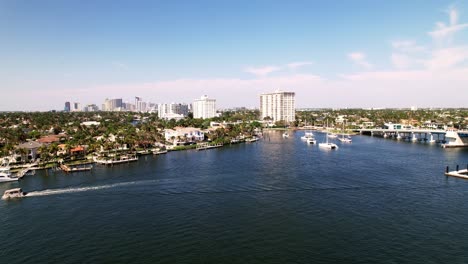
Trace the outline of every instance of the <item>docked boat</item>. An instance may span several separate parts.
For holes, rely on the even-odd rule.
[[[5,191],[2,197],[3,200],[6,200],[14,198],[21,198],[26,196],[28,194],[25,192],[23,192],[21,188],[13,188],[15,189],[10,189]]]
[[[19,178],[12,175],[12,174],[10,171],[9,163],[3,163],[0,167],[0,182],[6,182],[17,181]]]
[[[259,140],[259,138],[254,136],[254,137],[246,139],[245,141],[248,143],[250,143],[255,142]]]
[[[332,134],[327,134],[327,137],[330,138],[337,138],[338,137],[337,134],[331,133]]]
[[[112,165],[116,164],[127,163],[131,162],[138,161],[138,157],[134,154],[130,154],[132,155],[123,155],[119,157],[105,158],[93,157],[95,163],[96,162],[97,164],[108,165]]]
[[[317,143],[315,139],[316,138],[311,137],[313,138],[307,138],[307,142],[306,140],[307,144],[316,144]]]

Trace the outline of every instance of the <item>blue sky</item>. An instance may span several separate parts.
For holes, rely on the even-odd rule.
[[[407,107],[413,105],[424,107],[467,107],[468,83],[468,6],[466,1],[451,2],[441,1],[47,1],[12,1],[0,1],[0,91],[10,99],[0,104],[0,110],[39,110],[62,109],[65,101],[101,104],[105,98],[123,98],[129,101],[136,95],[152,102],[190,102],[201,95],[206,94],[217,99],[219,107],[244,106],[257,107],[259,93],[280,89],[297,92],[297,107]]]

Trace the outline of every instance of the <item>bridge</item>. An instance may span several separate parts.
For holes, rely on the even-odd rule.
[[[401,128],[403,129],[375,128],[377,129],[358,129],[353,131],[373,136],[381,136],[385,138],[395,138],[400,140],[423,141],[427,141],[430,143],[442,143],[442,147],[446,148],[451,147],[468,147],[468,131],[460,130],[457,131],[453,130],[424,129],[415,128],[409,129]]]

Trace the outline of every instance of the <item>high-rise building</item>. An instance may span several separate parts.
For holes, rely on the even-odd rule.
[[[119,99],[108,99],[106,98],[102,106],[102,110],[105,111],[121,111],[123,106],[123,102],[121,98]]]
[[[81,111],[81,104],[78,102],[74,102],[72,105],[71,111],[73,112],[77,112]]]
[[[171,103],[169,104],[159,104],[158,107],[158,112],[159,118],[164,119],[173,119],[171,118],[177,119],[181,119],[187,116],[189,111],[189,107],[187,104],[175,103]]]
[[[68,102],[65,102],[64,112],[65,111],[66,112],[70,112],[71,110],[71,106],[70,102],[66,101]]]
[[[95,112],[100,110],[98,108],[97,105],[94,104],[90,104],[86,106],[83,109],[84,112]]]
[[[292,122],[295,121],[295,93],[291,92],[275,91],[276,92],[261,94],[260,97],[260,111],[262,120],[268,117],[275,122],[278,121]]]
[[[202,119],[215,117],[216,113],[216,100],[214,99],[209,99],[206,95],[204,96],[203,96],[199,99],[195,100],[192,106],[193,108],[193,117],[196,118],[204,118]]]

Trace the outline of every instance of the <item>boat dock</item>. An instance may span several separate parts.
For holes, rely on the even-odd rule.
[[[78,167],[71,167],[64,164],[61,164],[60,167],[61,170],[68,173],[72,172],[89,171],[92,169],[92,166]]]
[[[445,175],[459,178],[468,179],[468,163],[466,169],[459,169],[459,165],[456,166],[456,170],[452,171],[449,170],[449,166],[446,167]]]
[[[196,149],[199,150],[204,150],[209,149],[222,147],[224,145],[220,143],[217,144],[211,143],[212,144],[208,143],[199,143],[198,145],[197,143]]]

